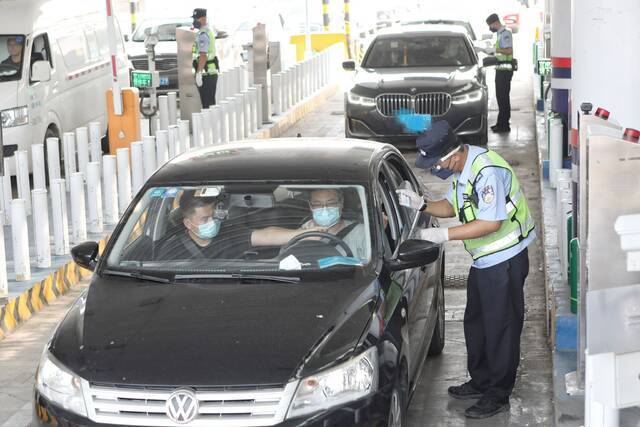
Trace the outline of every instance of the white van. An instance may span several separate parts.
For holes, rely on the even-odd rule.
[[[105,1],[98,0],[0,0],[0,106],[5,157],[12,156],[16,150],[26,150],[30,153],[30,146],[52,136],[61,137],[64,133],[94,121],[100,121],[103,136],[107,128],[107,119],[105,91],[111,87],[111,66],[107,34]],[[119,80],[124,87],[129,85],[129,65],[119,27],[116,20],[117,44],[117,65]]]

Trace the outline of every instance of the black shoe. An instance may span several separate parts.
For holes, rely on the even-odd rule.
[[[469,418],[476,419],[481,419],[490,417],[495,415],[501,412],[509,411],[510,407],[509,403],[501,403],[495,400],[488,397],[483,397],[477,401],[474,405],[465,410],[465,416]]]
[[[497,124],[492,125],[490,128],[492,131],[496,129],[502,127],[496,123]]]
[[[503,127],[505,126],[499,126],[501,127],[497,127],[493,128],[492,126],[492,131],[495,133],[509,133],[511,129],[510,128],[509,126]]]
[[[470,381],[458,386],[452,386],[448,388],[448,392],[449,396],[456,399],[463,400],[480,399],[483,394],[472,386]]]

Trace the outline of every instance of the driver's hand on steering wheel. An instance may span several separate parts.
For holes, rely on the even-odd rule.
[[[299,230],[301,234],[305,232],[328,232],[329,228],[327,227],[323,227],[316,225],[313,221],[309,221],[301,226]],[[319,240],[322,238],[318,237],[309,237],[308,240]]]

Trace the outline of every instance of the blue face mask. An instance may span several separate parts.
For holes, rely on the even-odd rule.
[[[454,172],[453,170],[445,168],[438,168],[435,167],[431,168],[431,173],[441,179],[445,180],[453,174]]]
[[[219,232],[221,225],[221,220],[217,219],[213,219],[213,220],[204,224],[199,225],[198,230],[198,237],[205,239],[210,239],[216,236]]]
[[[340,220],[341,216],[340,207],[324,207],[326,208],[313,209],[313,218],[316,223],[317,224],[322,227],[330,227],[336,224]]]

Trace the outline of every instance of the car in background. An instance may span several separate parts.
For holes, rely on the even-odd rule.
[[[455,26],[462,27],[466,32],[470,39],[474,42],[478,39],[477,38],[472,26],[468,21],[445,19],[427,19],[423,20],[415,20],[402,22],[402,26],[432,25],[442,25]]]
[[[399,151],[390,145],[353,140],[308,138],[233,143],[191,151],[168,162],[148,180],[122,218],[100,256],[96,242],[85,242],[71,250],[77,264],[94,271],[90,284],[57,327],[44,351],[36,374],[35,425],[54,425],[171,426],[405,426],[406,410],[427,356],[441,354],[444,344],[444,246],[415,238],[419,229],[437,226],[435,218],[399,205],[396,190],[405,187],[422,194],[421,184]],[[202,218],[202,224],[218,222],[218,233],[202,255],[191,237],[195,218]],[[267,227],[303,231],[272,246],[254,246],[253,232]],[[326,211],[338,210],[340,231],[304,231],[318,209],[324,219]]]
[[[149,70],[148,59],[144,42],[146,37],[151,33],[158,33],[159,42],[155,47],[155,68],[160,74],[160,86],[157,93],[161,94],[178,90],[178,76],[176,30],[179,27],[190,27],[192,23],[192,18],[157,18],[141,21],[130,38],[125,36],[128,41],[128,54],[134,70]],[[214,26],[213,30],[217,40],[227,38],[227,32],[217,30]],[[216,47],[220,47],[219,42]]]
[[[434,120],[446,119],[458,135],[467,142],[480,145],[487,143],[487,126],[488,98],[485,71],[479,64],[479,59],[470,40],[465,31],[455,26],[433,25],[421,25],[414,27],[399,27],[379,34],[370,45],[359,67],[352,61],[345,61],[342,66],[347,70],[356,70],[353,87],[345,94],[345,132],[347,137],[369,139],[400,145],[415,144],[415,134],[406,131],[396,116],[403,112],[431,115]]]

